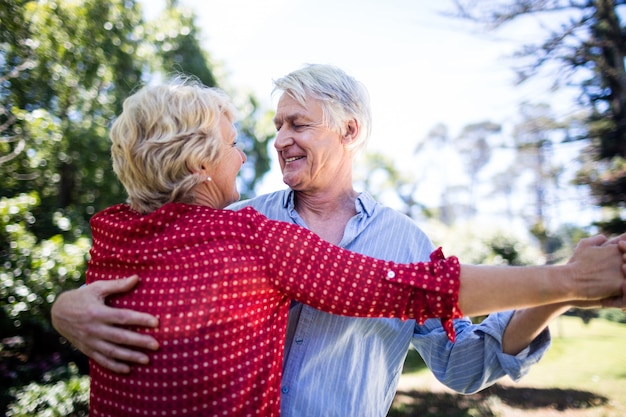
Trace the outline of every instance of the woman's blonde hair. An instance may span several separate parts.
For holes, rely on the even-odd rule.
[[[110,136],[112,143],[111,152],[114,170],[126,190],[130,207],[142,213],[149,213],[169,202],[191,203],[194,199],[192,189],[206,178],[199,173],[203,164],[214,163],[220,157],[221,133],[219,126],[220,117],[224,115],[233,121],[235,110],[228,96],[220,90],[204,86],[198,81],[189,77],[179,76],[164,84],[145,86],[124,101],[122,112],[112,125]]]

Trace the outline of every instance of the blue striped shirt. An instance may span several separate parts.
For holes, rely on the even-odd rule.
[[[527,348],[515,357],[502,353],[501,338],[513,312],[493,314],[479,325],[473,325],[468,319],[456,320],[457,340],[455,344],[450,343],[438,319],[427,320],[422,327],[412,320],[350,318],[325,313],[305,305],[294,303],[289,314],[281,392],[281,416],[286,417],[371,417],[385,417],[391,405],[409,347],[415,347],[430,369],[441,382],[458,392],[471,393],[487,387],[506,374],[518,381],[541,357],[550,344],[549,331],[545,331]],[[428,260],[434,246],[423,231],[408,217],[378,203],[367,193],[361,193],[355,202],[357,214],[347,223],[340,246],[353,251],[382,259],[405,263]],[[295,210],[293,190],[283,190],[234,204],[229,208],[236,209],[249,205],[270,218],[307,226]]]

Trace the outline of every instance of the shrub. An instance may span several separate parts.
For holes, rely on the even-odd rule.
[[[58,381],[52,384],[48,382],[44,384],[36,383],[30,383],[14,393],[16,401],[8,406],[7,417],[88,417],[89,393],[89,376],[78,376],[76,367],[70,367],[72,375],[69,379]]]

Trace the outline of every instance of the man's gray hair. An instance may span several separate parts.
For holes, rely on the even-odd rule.
[[[320,64],[308,64],[302,68],[292,72],[274,81],[274,87],[273,92],[279,91],[288,94],[305,107],[307,97],[321,101],[324,118],[324,124],[330,128],[341,133],[346,121],[353,119],[357,121],[359,128],[359,133],[354,142],[349,145],[356,153],[365,148],[371,132],[371,113],[369,93],[364,85],[335,66]]]

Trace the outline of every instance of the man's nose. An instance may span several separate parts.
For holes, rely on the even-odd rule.
[[[282,129],[277,132],[274,142],[274,146],[276,150],[281,150],[290,145],[293,144],[293,139],[291,135],[287,129]]]

